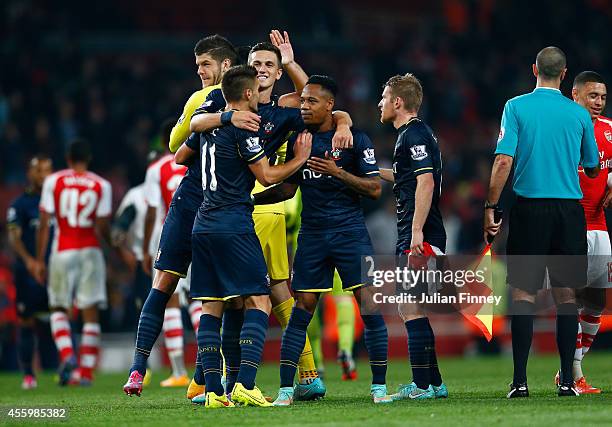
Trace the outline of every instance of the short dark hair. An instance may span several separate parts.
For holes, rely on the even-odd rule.
[[[222,92],[227,102],[236,102],[241,100],[245,89],[253,87],[257,73],[256,69],[254,67],[246,65],[238,65],[230,68],[224,75],[221,82]]]
[[[226,38],[218,34],[215,34],[199,40],[194,47],[194,54],[197,56],[204,54],[209,54],[215,61],[220,62],[228,58],[233,65],[238,64],[239,57],[238,53],[232,43]]]
[[[67,151],[67,157],[71,162],[80,163],[89,163],[91,159],[91,149],[90,144],[86,141],[82,139],[74,139],[69,145]]]
[[[282,67],[282,56],[279,48],[271,43],[269,42],[260,42],[255,45],[251,48],[249,52],[249,57],[253,53],[257,51],[268,51],[272,52],[276,55],[279,68]]]
[[[537,54],[536,61],[536,66],[538,70],[538,74],[544,78],[549,80],[558,78],[567,65],[565,53],[558,47],[551,46],[543,49]]]
[[[175,123],[175,120],[171,118],[166,118],[162,123],[160,127],[159,134],[160,132],[160,141],[164,149],[167,146],[170,140],[170,136]]]
[[[404,75],[395,75],[388,80],[383,87],[389,87],[393,98],[398,97],[404,101],[404,108],[408,111],[418,112],[422,103],[423,97],[423,91],[422,86],[418,78],[411,73],[407,73]]]
[[[319,85],[325,90],[329,92],[334,99],[336,97],[338,92],[338,88],[337,84],[334,79],[328,76],[322,75],[313,75],[308,78],[306,85],[310,84],[314,84]]]
[[[583,71],[576,76],[573,83],[573,87],[577,87],[589,82],[607,84],[603,78],[599,73],[592,71]]]

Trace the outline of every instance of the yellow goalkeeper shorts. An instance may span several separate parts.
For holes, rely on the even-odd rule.
[[[287,280],[289,276],[288,258],[287,249],[286,234],[285,215],[278,213],[254,213],[253,218],[255,227],[255,231],[259,239],[263,252],[269,275],[271,280]]]

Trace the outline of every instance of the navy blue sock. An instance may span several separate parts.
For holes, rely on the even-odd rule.
[[[139,321],[136,340],[136,347],[132,366],[130,372],[137,370],[140,374],[144,376],[146,372],[147,361],[151,351],[162,329],[165,308],[171,296],[157,289],[152,288],[142,308]]]
[[[240,369],[241,359],[240,337],[244,319],[244,313],[243,309],[230,309],[225,311],[223,318],[222,335],[222,350],[225,361],[226,369],[226,392],[231,392],[236,381]]]
[[[280,371],[281,387],[292,387],[300,356],[303,351],[306,339],[307,328],[312,318],[312,314],[297,307],[293,307],[289,322],[283,334],[281,346],[280,359]]]
[[[409,355],[413,376],[413,382],[421,389],[427,389],[430,384],[430,345],[431,341],[427,318],[419,318],[405,322],[406,329],[408,334],[408,343]]]
[[[436,353],[435,346],[435,334],[427,317],[427,324],[430,334],[430,345],[431,349],[430,354],[430,380],[432,385],[437,387],[442,384],[442,379],[441,374],[439,370]]]
[[[198,330],[198,353],[200,353],[203,367],[206,387],[206,392],[213,392],[218,395],[224,394],[224,390],[221,381],[221,377],[222,369],[220,368],[221,358],[221,337],[220,333],[221,325],[221,319],[208,314],[203,314],[200,318],[200,326]]]
[[[384,319],[379,313],[375,315],[361,315],[365,326],[364,337],[366,347],[368,351],[372,376],[372,384],[386,384],[387,359],[388,351],[388,334]]]
[[[255,384],[255,380],[259,363],[260,363],[268,325],[269,315],[262,311],[257,309],[250,309],[245,311],[244,316],[244,320],[240,336],[240,342],[241,360],[239,372],[236,381],[241,383],[245,388],[250,390],[254,388]]]
[[[195,370],[193,378],[194,382],[199,385],[205,385],[205,379],[201,354],[198,350],[196,354],[196,359]],[[199,327],[198,329],[198,336],[199,334]]]
[[[34,331],[32,327],[25,327],[23,326],[19,328],[19,338],[18,351],[20,363],[24,373],[24,375],[34,375],[32,365],[33,356],[34,348]]]

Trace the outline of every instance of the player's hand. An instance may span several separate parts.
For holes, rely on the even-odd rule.
[[[231,123],[238,128],[254,132],[258,132],[261,119],[258,115],[250,111],[235,111],[232,116]]]
[[[128,268],[128,270],[130,274],[134,274],[135,273],[138,261],[135,256],[131,251],[127,250],[121,250],[120,253],[122,259],[125,264]]]
[[[488,244],[488,236],[495,236],[499,233],[502,223],[502,219],[496,223],[494,217],[494,209],[485,209],[484,220],[484,238],[485,244]]]
[[[127,234],[122,230],[114,226],[111,230],[111,245],[114,247],[120,247],[124,245],[127,239]]]
[[[146,253],[143,256],[142,264],[142,268],[145,273],[149,276],[152,276],[152,258],[150,254]]]
[[[327,150],[325,153],[325,158],[311,157],[307,162],[308,168],[315,172],[321,173],[322,174],[336,177],[340,172],[341,169],[337,166],[335,161],[331,157]]]
[[[353,135],[350,129],[350,127],[346,126],[338,126],[332,138],[332,149],[347,149],[353,147]]]
[[[37,283],[41,285],[41,286],[45,284],[46,274],[46,267],[44,263],[37,260],[36,259],[33,269],[33,273],[32,275],[37,282]]]
[[[28,256],[25,260],[25,265],[28,272],[31,276],[35,278],[36,276],[38,266],[37,261],[34,257]]]
[[[287,65],[294,62],[294,55],[292,47],[289,38],[288,34],[285,30],[281,36],[280,30],[271,30],[270,37],[271,43],[279,49],[281,53],[281,59],[282,65]]]
[[[424,239],[423,230],[413,230],[412,235],[410,247],[410,255],[414,255],[421,256],[424,254],[424,247],[423,243]]]
[[[307,131],[302,131],[298,136],[295,143],[294,148],[294,153],[295,157],[301,160],[306,161],[310,155],[312,146],[312,134]]]
[[[611,192],[609,188],[603,201],[602,206],[604,209],[610,207],[610,205],[612,201],[612,190]]]

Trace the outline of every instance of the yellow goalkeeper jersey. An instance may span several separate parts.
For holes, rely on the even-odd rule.
[[[191,135],[190,126],[190,121],[192,116],[196,109],[202,105],[211,91],[221,87],[221,85],[217,84],[202,89],[195,92],[190,96],[185,105],[182,113],[171,132],[169,144],[170,151],[173,153],[177,151],[185,140]]]
[[[285,214],[285,209],[284,202],[279,202],[279,203],[264,205],[255,205],[253,214],[270,213],[281,214]],[[286,141],[276,152],[277,157],[276,164],[283,164],[286,158],[287,144]],[[255,185],[252,194],[255,194],[264,191],[266,188],[257,181],[255,181]]]

